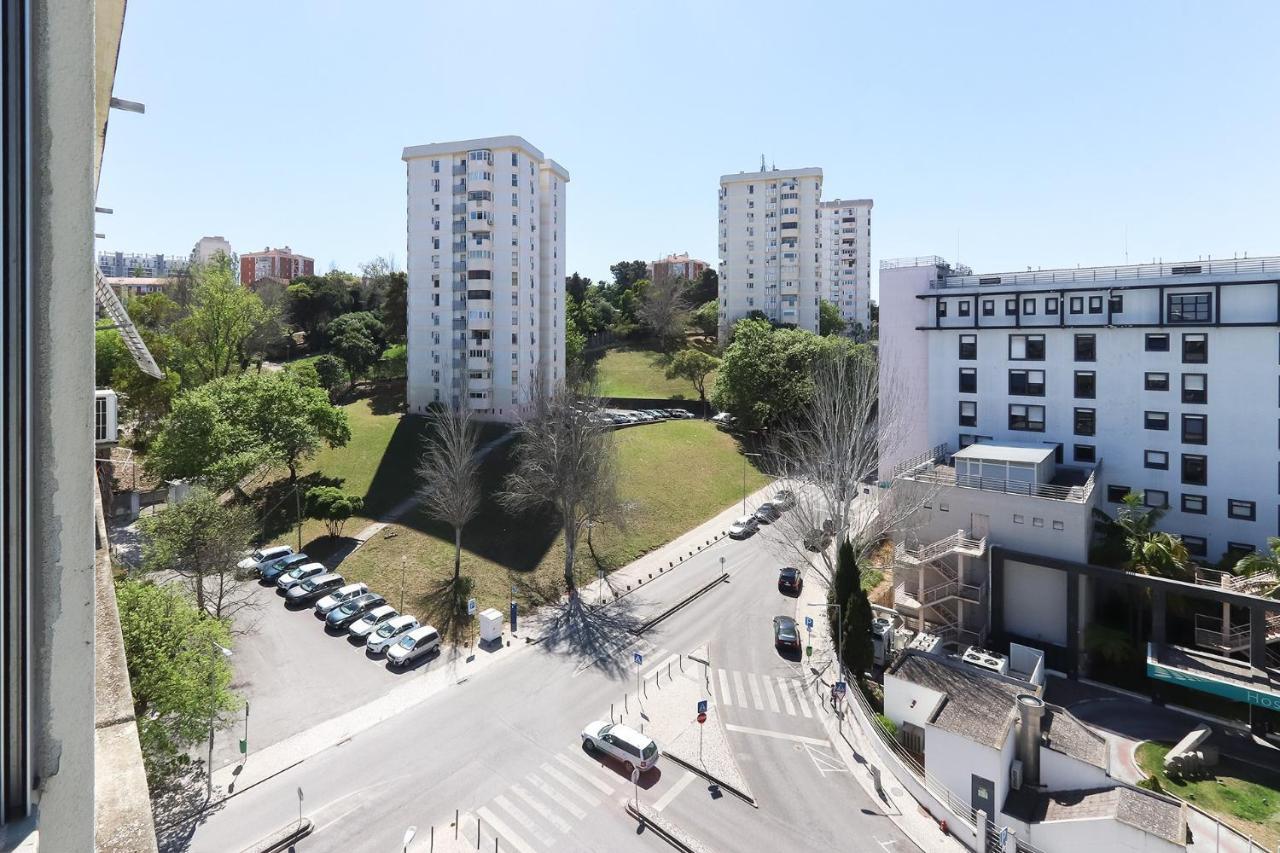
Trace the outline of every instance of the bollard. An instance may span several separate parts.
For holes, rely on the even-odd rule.
[[[434,825],[432,825],[430,835],[430,845],[429,850],[433,853],[434,847]]]
[[[668,662],[667,667],[667,671],[669,679],[669,681],[672,679],[670,662]]]
[[[614,703],[611,703],[610,710],[610,718],[611,722],[614,722]]]
[[[652,579],[652,572],[648,573],[648,578],[651,579]]]
[[[481,841],[481,835],[480,837],[482,819],[477,815],[476,819],[477,821],[477,836],[476,849],[479,850]]]
[[[624,694],[624,712],[629,713],[629,694]]]
[[[497,836],[495,836],[494,841],[494,853],[498,853],[499,845],[499,840]]]
[[[684,670],[683,665],[683,654],[679,655],[679,665],[680,669],[683,673]]]
[[[455,840],[457,840],[459,831],[460,821],[460,810],[455,809],[455,820],[454,824],[455,828]]]
[[[667,567],[673,567],[674,565],[674,563],[670,561],[669,562],[669,566]]]

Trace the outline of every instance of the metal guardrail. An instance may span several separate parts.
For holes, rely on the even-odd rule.
[[[1085,484],[1078,486],[1064,486],[959,474],[951,467],[939,466],[928,470],[912,472],[901,476],[915,481],[945,485],[1077,503],[1087,502],[1095,484],[1096,469],[1092,471]]]
[[[880,270],[891,269],[930,266],[948,266],[947,262],[943,257],[935,256],[923,256],[883,259],[880,263]]]
[[[1010,285],[1122,281],[1147,278],[1208,276],[1259,273],[1280,273],[1280,256],[1250,259],[1192,261],[1067,269],[1059,269],[983,274],[954,274],[946,276],[931,284],[934,289],[987,286],[1006,287]],[[900,266],[920,266],[926,264],[904,263]],[[883,261],[881,269],[888,268]]]
[[[1247,593],[1252,589],[1273,587],[1280,583],[1280,578],[1270,572],[1262,572],[1250,575],[1240,575],[1218,570],[1203,568],[1198,568],[1195,575],[1195,583],[1201,585]]]

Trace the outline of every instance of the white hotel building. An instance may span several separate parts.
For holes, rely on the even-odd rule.
[[[566,170],[519,136],[505,136],[408,147],[402,154],[407,166],[408,316],[408,411],[423,414],[433,402],[469,407],[478,417],[509,421],[527,397],[535,376],[552,385],[563,381],[565,368],[563,298]]]
[[[822,296],[837,306],[850,329],[857,323],[865,330],[870,328],[870,216],[873,203],[872,199],[834,200],[820,202],[819,211],[823,262],[822,277],[826,289]]]
[[[1004,454],[1033,446],[1052,449],[1056,464],[1091,472],[1081,495],[1095,487],[1097,506],[1112,515],[1125,492],[1142,492],[1148,505],[1169,507],[1161,527],[1181,535],[1193,555],[1215,561],[1229,550],[1263,549],[1280,524],[1280,258],[1199,261],[974,275],[933,257],[883,262],[880,271],[882,380],[915,389],[917,417],[903,420],[908,435],[881,459],[882,477],[893,477],[915,453],[946,461],[971,443],[1005,445]],[[950,530],[971,528],[969,507],[951,506]],[[1013,508],[1015,525],[1026,509]]]

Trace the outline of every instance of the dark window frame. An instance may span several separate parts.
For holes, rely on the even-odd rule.
[[[1112,314],[1123,313],[1124,311],[1123,304],[1123,294],[1110,294],[1108,302],[1108,309]]]
[[[1096,334],[1088,333],[1090,334],[1075,334],[1073,340],[1073,347],[1074,361],[1079,362],[1095,362],[1097,354],[1096,343]],[[1082,345],[1085,345],[1085,354],[1082,354]]]
[[[1092,464],[1096,462],[1096,445],[1088,444],[1073,444],[1073,461]]]
[[[1153,371],[1144,373],[1144,390],[1151,391],[1167,392],[1169,389],[1169,373],[1165,372]],[[1158,383],[1153,385],[1152,377],[1163,377],[1163,388]]]
[[[958,316],[963,317],[969,317],[971,314],[971,303],[967,300],[958,300]]]
[[[1097,420],[1096,417],[1096,409],[1083,407],[1075,407],[1073,413],[1073,435],[1088,436],[1092,436],[1096,435]],[[1082,430],[1082,415],[1086,415],[1087,426]]]
[[[1182,338],[1182,363],[1189,364],[1204,364],[1208,363],[1208,335],[1205,333],[1183,333]],[[1197,355],[1188,355],[1188,344],[1196,341],[1193,339],[1201,339],[1203,346],[1202,352]]]
[[[1200,454],[1190,454],[1182,453],[1181,458],[1181,463],[1180,467],[1181,481],[1184,485],[1194,485],[1207,486],[1208,475],[1207,468],[1207,456]],[[1200,469],[1200,474],[1188,474],[1189,466],[1198,465]]]
[[[984,299],[982,302],[982,316],[994,316],[995,314],[994,299]]]
[[[1143,506],[1149,508],[1167,509],[1169,506],[1169,494],[1167,490],[1159,489],[1148,489],[1142,491],[1143,497]],[[1159,503],[1152,503],[1151,496],[1155,494],[1163,495],[1163,500]]]
[[[1032,316],[1036,315],[1036,300],[1033,298],[1023,298],[1021,310],[1024,316]]]
[[[1206,373],[1183,373],[1181,376],[1181,388],[1182,402],[1186,404],[1206,404],[1208,392],[1208,377]],[[1198,391],[1187,389],[1187,379],[1190,377],[1200,377],[1203,381],[1203,388]]]
[[[1045,361],[1047,348],[1044,334],[1027,334],[1020,333],[1008,335],[1008,361]],[[1016,358],[1012,355],[1013,341],[1017,338],[1024,338],[1023,345],[1024,357]],[[1039,356],[1031,355],[1032,343],[1039,344]]]
[[[1073,387],[1074,397],[1077,399],[1096,399],[1097,386],[1096,371],[1074,371]],[[1087,393],[1082,393],[1080,385],[1081,380],[1087,377],[1088,381]]]
[[[1079,296],[1069,297],[1069,313],[1073,315],[1079,315],[1084,313],[1084,298]]]
[[[1205,537],[1186,534],[1181,534],[1180,537],[1183,543],[1187,548],[1189,555],[1202,557],[1207,556],[1207,541]]]
[[[972,368],[960,367],[958,370],[958,385],[959,393],[977,393],[977,368]],[[966,377],[972,380],[971,387],[966,388]]]
[[[1057,297],[1050,297],[1045,299],[1045,314],[1055,316],[1059,314],[1059,301]]]
[[[1144,452],[1144,468],[1158,470],[1168,470],[1169,455],[1168,451],[1146,449]],[[1151,454],[1158,454],[1163,456],[1163,462],[1156,461],[1152,462]]]
[[[1088,314],[1101,314],[1103,311],[1103,297],[1100,295],[1088,296]]]
[[[1207,433],[1207,415],[1192,413],[1183,413],[1181,417],[1181,442],[1185,444],[1202,446],[1208,444]],[[1198,435],[1188,431],[1188,422],[1199,421],[1202,427]]]
[[[1207,514],[1207,497],[1203,495],[1190,494],[1184,493],[1180,495],[1180,508],[1183,513],[1205,515]]]
[[[947,301],[940,298],[937,302],[937,318],[943,318],[947,317]]]
[[[1213,294],[1208,291],[1188,293],[1166,293],[1166,322],[1170,324],[1207,324],[1212,322],[1214,313]],[[1175,311],[1175,301],[1179,309]],[[1190,309],[1186,307],[1189,303]]]
[[[1169,333],[1146,333],[1144,339],[1144,350],[1148,352],[1166,352],[1170,351],[1171,342]]]
[[[961,334],[958,338],[958,360],[977,360],[977,334]],[[969,354],[966,356],[966,345],[968,345],[968,350]]]
[[[1010,431],[1043,433],[1045,429],[1045,406],[1041,404],[1032,404],[1010,403],[1008,407],[1008,427]],[[1026,410],[1024,420],[1025,426],[1016,426],[1014,408],[1022,408]],[[1032,409],[1039,409],[1039,421],[1032,420]]]
[[[1122,503],[1124,499],[1132,490],[1128,485],[1110,484],[1106,488],[1106,501],[1110,503]]]
[[[976,426],[977,422],[977,405],[976,401],[963,401],[958,401],[958,406],[957,413],[959,426]],[[972,407],[972,415],[966,417],[965,412],[966,405]]]
[[[1035,370],[1019,368],[1008,370],[1008,393],[1012,396],[1022,396],[1045,397],[1045,370]],[[1023,378],[1021,390],[1015,389],[1015,374],[1023,374]],[[1040,373],[1040,379],[1038,386],[1032,383],[1030,373]]]
[[[1005,316],[1018,316],[1018,301],[1016,297],[1012,297],[1005,300],[1005,308],[1004,312]]]
[[[1168,411],[1146,410],[1143,417],[1144,429],[1159,431],[1168,431]],[[1152,415],[1163,415],[1163,426],[1157,425],[1153,425],[1153,423],[1160,423],[1158,418],[1153,421]]]
[[[1256,521],[1256,502],[1240,499],[1227,498],[1227,518],[1235,520]],[[1241,509],[1237,513],[1237,507]]]

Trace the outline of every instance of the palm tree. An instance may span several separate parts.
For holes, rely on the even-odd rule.
[[[1146,507],[1142,493],[1130,492],[1123,499],[1114,519],[1098,513],[1104,519],[1103,538],[1117,554],[1124,553],[1124,569],[1140,574],[1189,581],[1193,571],[1189,553],[1185,545],[1177,535],[1155,529],[1157,524],[1167,511],[1165,507]]]
[[[1235,565],[1234,571],[1236,575],[1254,578],[1259,582],[1259,591],[1255,593],[1266,597],[1280,598],[1280,538],[1270,536],[1267,541],[1269,553],[1252,552],[1242,557]]]

